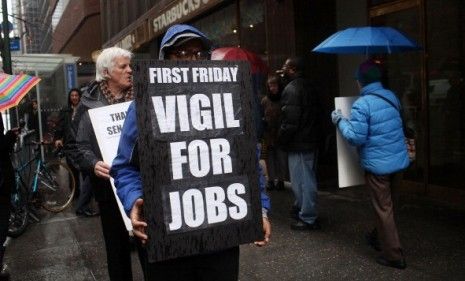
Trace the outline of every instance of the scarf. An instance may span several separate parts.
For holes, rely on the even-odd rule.
[[[103,81],[100,83],[100,88],[101,92],[104,96],[110,105],[127,101],[131,101],[133,99],[132,88],[133,87],[131,87],[123,93],[123,95],[119,98],[114,97],[108,87],[108,85],[107,81]]]

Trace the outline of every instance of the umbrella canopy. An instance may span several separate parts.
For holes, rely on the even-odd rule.
[[[258,74],[256,73],[266,74],[268,71],[268,67],[258,55],[248,50],[242,48],[236,47],[225,47],[221,48],[214,49],[211,55],[211,60],[231,60],[248,61],[250,65],[252,74]]]
[[[9,75],[4,73],[0,73],[0,111],[3,111],[15,106],[17,106],[22,99],[36,84],[40,82],[40,78],[23,74],[17,75]]]
[[[420,49],[419,45],[413,40],[409,38],[401,32],[391,27],[374,27],[369,26],[365,27],[356,27],[350,28],[337,32],[329,37],[312,50],[315,52],[339,54],[376,54],[391,53],[418,50]]]

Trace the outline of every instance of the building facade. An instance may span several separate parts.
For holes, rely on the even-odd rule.
[[[218,47],[229,46],[238,46],[249,49],[260,55],[272,71],[278,69],[289,55],[299,55],[306,59],[310,76],[319,90],[323,111],[320,122],[323,128],[321,138],[320,167],[328,167],[328,172],[321,171],[323,178],[334,178],[336,161],[335,152],[334,129],[329,120],[329,114],[334,107],[334,97],[355,95],[359,92],[353,79],[355,68],[366,56],[317,54],[310,51],[319,43],[333,33],[346,27],[370,25],[392,26],[402,31],[418,42],[422,47],[421,51],[377,56],[386,65],[388,87],[394,90],[402,101],[409,124],[416,129],[417,159],[404,174],[404,185],[414,190],[438,196],[453,194],[454,199],[464,195],[465,187],[462,183],[465,178],[464,109],[465,9],[464,0],[356,0],[352,1],[338,0],[189,0],[129,0],[109,1],[100,0],[103,47],[116,45],[133,51],[140,58],[156,58],[161,37],[172,23],[188,23],[197,27],[213,40]]]

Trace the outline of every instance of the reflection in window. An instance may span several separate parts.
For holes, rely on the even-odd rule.
[[[465,102],[464,62],[465,56],[463,47],[464,41],[464,31],[463,20],[465,13],[460,0],[450,0],[445,6],[442,0],[428,1],[427,10],[428,23],[427,27],[428,55],[428,85],[430,134],[431,152],[430,160],[431,170],[430,180],[432,184],[451,187],[463,187],[462,183],[465,178]]]
[[[236,6],[234,3],[222,9],[193,23],[194,26],[203,32],[206,36],[210,38],[217,47],[228,46],[238,46],[239,42],[238,31],[236,23]]]
[[[245,48],[254,52],[261,55],[262,59],[266,59],[266,49],[265,26],[264,4],[264,0],[241,0],[240,3],[241,33],[241,47]]]

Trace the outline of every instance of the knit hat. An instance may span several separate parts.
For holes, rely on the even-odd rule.
[[[363,85],[367,85],[374,82],[378,82],[381,81],[382,74],[381,70],[380,65],[371,59],[369,59],[359,65],[356,75],[356,79]]]

